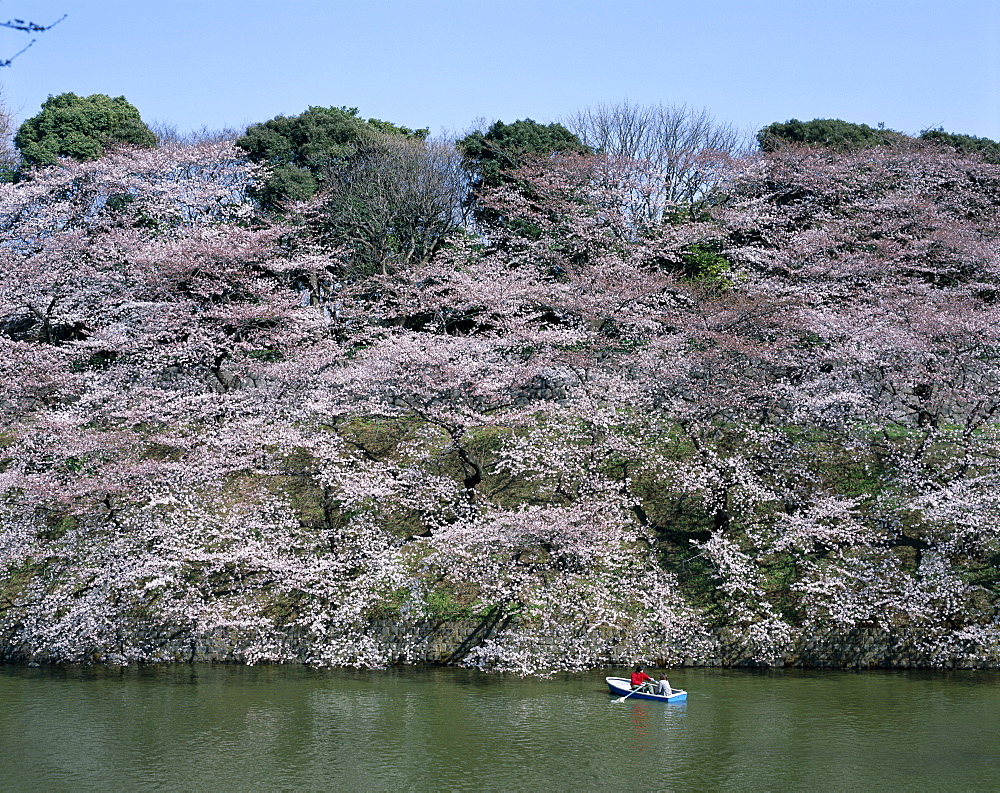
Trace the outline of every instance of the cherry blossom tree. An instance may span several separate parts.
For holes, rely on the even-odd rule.
[[[558,156],[527,162],[478,197],[495,223],[450,237],[428,255],[343,278],[350,252],[303,242],[315,204],[292,206],[280,226],[254,212],[252,184],[260,175],[223,143],[114,153],[92,163],[64,163],[0,190],[0,263],[10,275],[0,286],[4,378],[0,630],[45,660],[159,660],[178,644],[222,635],[243,660],[375,665],[395,662],[419,639],[415,627],[399,648],[373,627],[383,617],[412,626],[459,615],[480,625],[452,660],[482,668],[535,674],[636,660],[706,659],[717,651],[712,632],[725,631],[745,663],[779,663],[800,638],[820,630],[869,627],[908,641],[934,663],[983,657],[1000,637],[996,617],[997,300],[997,166],[916,143],[851,154],[791,147],[736,162],[711,213],[636,212],[635,196],[651,183],[643,164],[606,156]],[[709,272],[691,264],[708,249],[726,268]]]
[[[933,657],[996,642],[990,575],[971,572],[987,569],[996,549],[992,501],[984,488],[994,472],[997,318],[992,284],[996,282],[997,251],[994,231],[998,171],[978,159],[958,157],[928,146],[902,145],[854,154],[835,155],[811,148],[790,149],[748,162],[733,182],[733,200],[717,214],[727,227],[731,246],[725,253],[785,309],[799,344],[787,347],[780,377],[788,396],[776,418],[786,432],[796,426],[795,457],[810,474],[786,492],[782,509],[747,533],[753,544],[749,557],[767,562],[777,550],[801,599],[788,604],[804,627],[873,625],[910,637]],[[972,489],[983,497],[976,507],[964,500],[963,519],[942,519],[941,505]],[[729,563],[735,571],[723,579],[761,581],[767,566]],[[736,549],[722,547],[720,534],[714,557],[729,560]]]

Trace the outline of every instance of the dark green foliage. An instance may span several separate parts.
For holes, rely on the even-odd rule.
[[[278,208],[285,201],[299,201],[306,200],[314,195],[319,185],[319,180],[309,169],[295,165],[280,165],[273,168],[268,178],[256,191],[256,196],[264,206],[271,208]]]
[[[359,118],[357,108],[312,107],[296,117],[279,117],[251,127],[236,143],[252,162],[270,165],[270,177],[256,189],[256,197],[265,209],[281,212],[289,202],[317,198],[316,204],[299,216],[301,236],[308,244],[339,250],[337,281],[349,281],[379,272],[385,274],[399,266],[428,260],[463,218],[467,185],[457,153],[450,147],[426,140],[429,129],[413,130],[384,120]],[[317,301],[332,288],[333,279],[314,276],[310,282]]]
[[[355,157],[366,140],[376,135],[394,135],[423,140],[430,131],[426,129],[414,130],[374,118],[366,121],[358,116],[358,108],[312,106],[298,116],[279,116],[264,123],[252,125],[236,143],[252,162],[270,164],[274,169],[271,176],[259,191],[258,197],[265,206],[275,209],[285,200],[302,200],[310,197],[326,182],[330,169]]]
[[[424,128],[413,130],[407,127],[394,124],[390,122],[373,118],[369,118],[365,123],[370,127],[386,135],[397,135],[408,138],[424,140],[428,137],[430,132],[429,128]]]
[[[156,137],[141,119],[139,111],[122,96],[113,98],[101,93],[82,98],[70,92],[51,97],[43,103],[41,112],[21,125],[14,139],[15,144],[29,165],[52,165],[58,157],[66,157],[81,161],[97,159],[103,155],[107,147],[116,144],[125,144],[151,148],[156,146]]]
[[[863,124],[856,124],[837,119],[817,119],[807,122],[792,119],[784,123],[774,123],[760,130],[756,136],[762,151],[773,151],[783,145],[790,143],[801,143],[824,146],[842,150],[851,150],[886,144],[898,141],[906,136],[889,129],[873,128]]]
[[[531,157],[545,157],[557,154],[591,154],[592,150],[564,126],[557,123],[542,125],[530,119],[525,119],[506,124],[498,120],[485,132],[475,131],[456,142],[462,154],[464,165],[473,183],[472,203],[475,216],[480,223],[486,225],[502,225],[528,239],[537,238],[539,230],[536,225],[518,218],[502,216],[494,210],[483,206],[478,199],[480,190],[497,187],[515,181],[509,174],[525,165]]]
[[[962,134],[949,133],[940,128],[924,130],[921,134],[919,139],[948,146],[964,154],[974,154],[978,155],[988,162],[995,163],[1000,163],[1000,143],[994,140]]]
[[[708,285],[724,288],[732,286],[732,274],[730,262],[720,253],[718,243],[693,244],[686,248],[683,254],[684,275],[693,280]]]
[[[245,135],[237,140],[237,146],[244,150],[251,161],[279,166],[297,166],[317,174],[330,161],[349,156],[354,153],[358,140],[364,133],[364,121],[357,117],[357,109],[311,107],[300,115],[291,117],[279,116],[266,122],[250,126]]]
[[[457,141],[467,166],[477,183],[489,187],[498,186],[506,181],[505,173],[520,167],[525,163],[526,157],[533,155],[548,155],[556,153],[591,153],[590,149],[574,134],[561,124],[541,125],[529,118],[508,124],[497,121],[484,133],[477,131]]]

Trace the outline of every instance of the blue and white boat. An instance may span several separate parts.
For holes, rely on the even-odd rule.
[[[687,696],[687,691],[671,688],[670,695],[663,695],[644,692],[633,692],[629,678],[605,677],[611,694],[622,696],[628,696],[630,700],[640,699],[674,703],[685,701]]]

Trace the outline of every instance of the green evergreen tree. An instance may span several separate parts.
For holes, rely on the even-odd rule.
[[[1000,163],[1000,143],[988,138],[983,138],[962,134],[949,133],[940,128],[929,129],[922,132],[920,136],[921,140],[933,142],[949,146],[962,153],[970,153],[978,155],[988,162],[995,163]]]
[[[582,142],[578,136],[559,123],[542,125],[529,118],[506,124],[499,120],[492,124],[486,132],[478,131],[469,134],[456,142],[473,185],[470,201],[474,215],[479,223],[484,225],[497,224],[508,228],[529,239],[536,238],[539,230],[536,225],[515,217],[501,216],[493,209],[484,207],[480,199],[481,191],[517,181],[510,174],[523,166],[533,157],[567,153],[593,154],[592,149]]]
[[[902,133],[887,129],[870,127],[864,124],[856,124],[837,119],[817,119],[807,122],[792,119],[784,123],[776,122],[760,130],[757,134],[757,141],[763,151],[773,151],[783,145],[794,142],[824,146],[836,149],[851,150],[895,142],[905,137]]]
[[[57,158],[66,157],[80,161],[93,160],[102,156],[108,146],[122,144],[151,148],[156,146],[156,137],[142,120],[138,110],[122,96],[113,98],[103,94],[82,97],[72,93],[64,93],[57,96],[51,96],[43,103],[41,113],[23,122],[13,140],[28,165],[47,165],[55,163]]]
[[[476,131],[458,141],[458,145],[463,154],[466,165],[477,184],[487,187],[496,187],[506,181],[506,173],[522,166],[527,156],[560,153],[591,153],[590,149],[573,133],[561,124],[557,123],[542,125],[530,119],[525,119],[506,124],[498,120],[486,132]]]
[[[330,169],[348,162],[358,154],[365,141],[380,135],[399,135],[407,138],[424,139],[429,133],[428,129],[414,130],[374,118],[366,120],[359,117],[357,108],[312,106],[298,116],[278,116],[268,121],[250,126],[236,142],[252,162],[269,164],[272,168],[271,175],[258,191],[258,197],[264,206],[275,210],[286,200],[302,200],[310,197],[327,181]]]

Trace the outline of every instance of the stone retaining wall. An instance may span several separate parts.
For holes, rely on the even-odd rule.
[[[828,630],[800,639],[789,651],[763,661],[748,652],[742,637],[727,630],[718,631],[714,637],[714,649],[707,655],[686,658],[673,665],[701,667],[786,667],[843,669],[899,668],[1000,669],[1000,646],[973,655],[957,653],[933,655],[919,650],[911,638],[896,636],[871,628],[858,628],[847,631]],[[495,627],[476,620],[406,623],[384,620],[371,623],[369,635],[382,647],[388,649],[391,662],[401,664],[439,664],[456,663],[471,649],[490,635]],[[128,637],[130,645],[144,648],[143,656],[154,662],[195,663],[242,663],[247,660],[235,637],[223,631],[214,631],[192,636],[185,630],[139,630]],[[304,637],[290,630],[276,639],[274,647],[287,662],[309,664],[314,660],[314,649]],[[19,643],[14,636],[0,637],[0,663],[48,662],[55,660],[33,652],[31,647]],[[84,660],[95,663],[115,662],[113,647],[88,653]],[[622,659],[608,657],[607,663],[621,663]],[[656,658],[643,659],[656,662]]]
[[[679,666],[753,667],[761,666],[839,669],[874,669],[879,668],[924,669],[940,668],[953,669],[1000,669],[1000,646],[982,649],[975,653],[951,652],[931,652],[921,648],[915,637],[888,633],[878,628],[862,627],[847,630],[832,628],[801,637],[785,652],[764,662],[753,658],[747,653],[744,642],[727,629],[717,632],[715,653],[705,658],[687,658]]]

